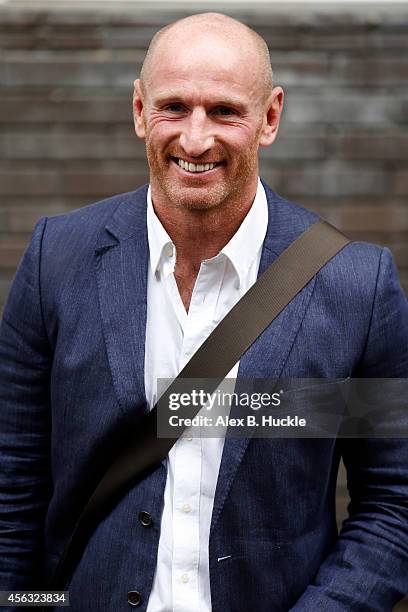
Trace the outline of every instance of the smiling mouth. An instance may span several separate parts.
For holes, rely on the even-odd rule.
[[[172,158],[174,162],[178,164],[180,168],[188,172],[193,173],[200,173],[207,172],[213,169],[221,163],[219,162],[215,162],[203,164],[195,164],[187,161],[180,158]]]

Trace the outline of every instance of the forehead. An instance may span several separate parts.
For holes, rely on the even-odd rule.
[[[255,63],[260,61],[255,51],[248,43],[239,45],[234,41],[210,35],[183,39],[178,36],[172,39],[169,34],[164,42],[160,41],[154,53],[149,71],[148,88],[153,96],[160,95],[166,91],[178,89],[199,91],[209,96],[229,91],[232,96],[243,95],[252,98],[259,93],[259,72]]]

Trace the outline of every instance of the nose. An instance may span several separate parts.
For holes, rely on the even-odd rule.
[[[180,144],[188,156],[194,157],[198,157],[202,155],[212,147],[214,143],[214,137],[212,133],[210,122],[204,109],[197,109],[199,108],[193,110],[186,121],[182,132],[180,136]]]

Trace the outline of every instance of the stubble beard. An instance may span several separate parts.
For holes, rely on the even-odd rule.
[[[175,179],[169,177],[168,165],[173,162],[166,158],[160,157],[148,138],[146,138],[146,151],[150,172],[150,178],[151,184],[156,183],[169,204],[179,208],[190,210],[208,210],[225,205],[239,199],[257,167],[257,146],[251,147],[238,161],[234,174],[207,187],[190,187],[180,188]]]

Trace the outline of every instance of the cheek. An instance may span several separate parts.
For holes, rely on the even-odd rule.
[[[233,159],[237,159],[237,163],[244,158],[252,158],[257,156],[258,144],[258,139],[254,133],[249,138],[247,135],[243,135],[239,138],[235,138],[233,142],[231,141],[229,149]]]
[[[150,147],[155,148],[163,153],[167,148],[173,145],[177,138],[177,132],[170,126],[163,122],[157,122],[155,125],[149,124],[146,129],[146,142]]]
[[[164,116],[160,113],[150,112],[146,119],[146,126],[150,132],[158,130],[162,133],[168,133],[172,132],[177,131],[180,120],[170,119],[166,116]]]
[[[229,149],[239,156],[243,156],[249,151],[253,151],[253,149],[258,147],[259,137],[260,131],[257,126],[250,124],[243,123],[238,125],[230,126],[223,126],[219,133],[220,141],[224,143]]]

